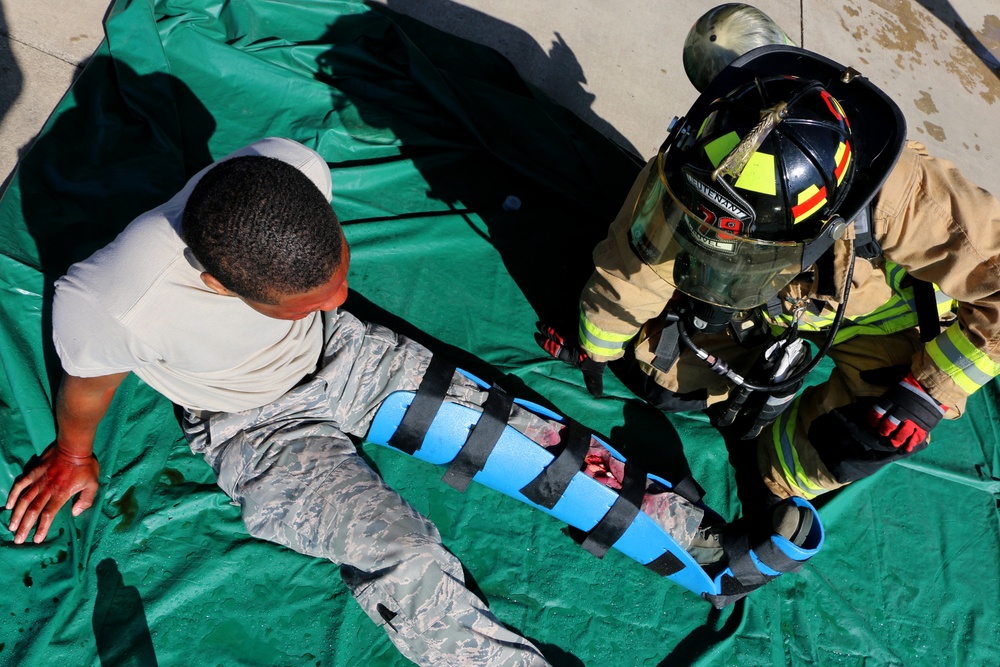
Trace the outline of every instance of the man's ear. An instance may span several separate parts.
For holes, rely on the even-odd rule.
[[[235,296],[235,294],[226,288],[213,276],[207,272],[202,272],[199,277],[207,287],[217,293],[224,296]]]

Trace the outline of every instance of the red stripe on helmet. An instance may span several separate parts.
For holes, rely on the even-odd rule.
[[[812,197],[792,208],[792,212],[793,218],[797,220],[801,216],[808,212],[827,197],[825,186],[820,188]]]
[[[826,103],[828,108],[837,120],[844,122],[849,129],[850,124],[839,104],[826,90],[821,90],[821,96]]]
[[[839,184],[841,177],[850,161],[851,155],[851,146],[849,142],[845,142],[845,149],[840,161],[836,167],[834,174]]]

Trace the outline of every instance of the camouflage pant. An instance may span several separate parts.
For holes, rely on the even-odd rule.
[[[426,349],[381,327],[366,326],[348,313],[334,313],[328,322],[326,354],[319,372],[275,402],[254,410],[210,415],[185,414],[185,431],[193,451],[202,454],[215,471],[221,488],[240,505],[245,523],[250,534],[341,565],[342,578],[370,618],[385,628],[389,637],[406,657],[420,665],[546,665],[546,661],[532,644],[504,627],[480,599],[466,588],[461,562],[443,546],[437,528],[402,499],[369,468],[345,433],[363,436],[383,399],[395,390],[415,390],[431,357]],[[455,399],[465,402],[479,391],[457,386]]]
[[[504,628],[481,600],[466,588],[461,564],[442,544],[436,527],[411,507],[367,466],[346,434],[363,437],[383,400],[396,390],[416,391],[432,355],[427,349],[383,327],[364,324],[346,312],[332,314],[327,321],[325,354],[318,372],[271,404],[239,413],[186,414],[185,431],[195,452],[202,454],[215,471],[221,488],[240,505],[250,534],[340,564],[343,579],[370,618],[385,628],[390,638],[405,656],[421,665],[547,665],[538,650],[526,640]],[[558,443],[563,425],[515,406],[509,424],[543,447]],[[677,541],[688,544],[703,513],[684,501],[661,503],[653,514],[669,526],[678,526]],[[446,400],[479,409],[488,394],[459,373],[455,375]]]

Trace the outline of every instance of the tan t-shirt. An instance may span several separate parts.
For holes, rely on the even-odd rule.
[[[202,269],[180,237],[181,213],[194,186],[214,164],[195,175],[178,194],[163,205],[138,217],[110,244],[74,266],[56,282],[53,309],[53,338],[65,372],[78,377],[92,377],[130,371],[175,403],[193,410],[231,412],[262,406],[278,398],[316,368],[323,347],[322,318],[318,313],[297,321],[276,320],[260,314],[235,297],[222,296],[207,288],[199,277]],[[313,150],[287,139],[267,137],[226,157],[262,155],[288,162],[307,175],[329,201],[333,193],[330,172],[324,160]]]

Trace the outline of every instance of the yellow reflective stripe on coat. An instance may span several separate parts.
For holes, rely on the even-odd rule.
[[[606,357],[613,357],[621,352],[636,333],[623,334],[604,331],[588,320],[585,314],[581,309],[579,330],[578,334],[580,345],[591,355]]]
[[[869,313],[845,321],[833,344],[838,344],[860,335],[887,335],[918,326],[918,319],[912,286],[903,288],[901,283],[908,273],[900,266],[887,260],[885,264],[887,283],[894,292],[893,296],[881,306]],[[800,322],[800,330],[818,332],[829,328],[834,319],[834,313],[817,315],[806,313]],[[953,311],[956,302],[944,294],[934,285],[936,304],[939,317]],[[790,321],[791,315],[782,315],[781,318],[787,326]]]
[[[772,429],[773,444],[782,467],[782,474],[790,488],[803,498],[812,499],[828,490],[812,483],[799,461],[797,451],[793,445],[797,421],[797,417],[801,396],[796,398],[792,406],[781,415]]]
[[[988,355],[974,346],[963,333],[957,321],[926,345],[926,349],[933,362],[945,373],[964,391],[971,395],[1000,374],[1000,364],[990,359]]]

